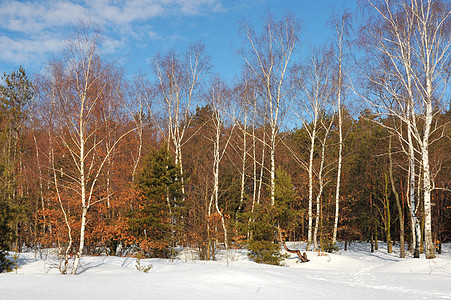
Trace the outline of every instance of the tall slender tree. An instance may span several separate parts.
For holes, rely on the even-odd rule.
[[[192,44],[186,53],[180,54],[173,50],[168,51],[166,54],[161,54],[156,56],[153,63],[154,67],[154,72],[157,78],[154,93],[155,91],[156,100],[151,111],[155,124],[159,126],[160,132],[170,148],[174,152],[175,164],[180,166],[183,194],[185,194],[185,189],[183,181],[183,161],[182,148],[190,136],[187,136],[187,129],[189,128],[194,117],[192,109],[201,102],[200,96],[202,89],[203,78],[210,69],[210,63],[203,44],[199,43]],[[158,112],[162,112],[162,119],[158,120]]]
[[[28,110],[34,94],[34,87],[31,81],[26,74],[24,68],[20,67],[18,70],[8,74],[5,73],[2,77],[3,84],[0,85],[0,134],[2,141],[2,145],[0,150],[1,170],[1,177],[3,196],[6,214],[8,205],[11,211],[12,223],[8,225],[13,230],[15,247],[21,248],[20,233],[21,219],[27,218],[24,215],[24,190],[25,190],[22,158],[23,146],[23,135],[28,115]],[[5,237],[9,236],[5,233]]]
[[[330,65],[331,59],[331,53],[325,49],[318,50],[312,49],[311,57],[306,64],[306,66],[301,68],[296,77],[296,82],[298,87],[301,91],[297,108],[294,113],[303,124],[303,128],[306,130],[310,140],[309,149],[308,169],[308,219],[308,241],[307,250],[312,243],[313,233],[313,212],[314,190],[315,183],[314,176],[318,174],[314,166],[314,156],[317,151],[316,146],[318,142],[317,136],[324,118],[333,90]]]
[[[228,250],[228,232],[224,214],[219,207],[219,186],[220,164],[227,151],[235,126],[235,122],[234,118],[230,118],[230,113],[226,110],[231,110],[230,92],[226,85],[219,79],[214,79],[208,95],[208,100],[212,110],[211,124],[213,133],[211,139],[213,143],[213,187],[208,210],[209,218],[212,214],[211,208],[214,207],[215,211],[219,215],[224,233],[224,241],[225,249]],[[228,127],[228,132],[225,132],[227,123],[228,120],[232,122]]]
[[[71,273],[76,275],[79,265],[80,259],[84,251],[88,218],[88,213],[93,205],[107,200],[101,184],[101,179],[105,174],[108,163],[113,158],[113,154],[117,145],[126,134],[120,131],[112,137],[111,124],[105,120],[105,112],[112,106],[121,105],[119,96],[121,85],[118,79],[119,74],[113,65],[102,59],[100,54],[101,34],[99,30],[92,28],[89,24],[82,23],[75,31],[73,37],[68,40],[67,46],[61,60],[52,62],[49,67],[49,74],[47,79],[42,82],[48,86],[48,93],[41,95],[43,100],[54,104],[57,129],[53,131],[59,134],[53,138],[54,143],[60,143],[64,149],[63,157],[57,157],[61,167],[55,170],[55,163],[52,167],[55,174],[56,185],[64,187],[66,191],[73,191],[76,193],[64,199],[79,198],[78,207],[80,214],[80,227],[76,230],[79,232],[78,247]]]
[[[372,68],[376,67],[372,75],[367,77],[381,101],[370,101],[371,104],[383,114],[394,116],[404,123],[407,128],[407,139],[397,128],[387,127],[399,137],[408,147],[408,155],[410,162],[410,205],[416,246],[415,257],[419,257],[418,249],[420,232],[417,214],[417,203],[419,199],[419,195],[415,198],[415,161],[418,154],[422,166],[417,173],[422,177],[423,191],[423,205],[425,221],[424,233],[425,237],[425,253],[427,258],[435,258],[435,248],[432,241],[431,214],[431,196],[432,182],[429,159],[429,147],[431,143],[430,137],[438,128],[433,121],[443,108],[443,97],[449,79],[451,35],[450,27],[451,21],[451,10],[449,4],[440,0],[419,0],[395,2],[387,0],[374,1],[368,0],[368,6],[373,16],[363,29],[363,41],[372,56]]]
[[[275,188],[276,156],[275,152],[278,141],[279,131],[287,111],[288,106],[291,101],[291,96],[292,87],[288,78],[290,63],[291,58],[299,43],[300,23],[293,15],[288,14],[279,21],[275,20],[272,15],[268,14],[266,18],[263,33],[257,34],[249,24],[243,24],[242,28],[242,33],[245,39],[245,44],[240,53],[245,63],[245,68],[256,77],[259,96],[264,106],[264,116],[266,124],[269,126],[269,141],[267,142],[270,153],[270,178],[269,182],[270,198],[271,205],[275,204]]]
[[[335,104],[337,109],[338,125],[338,134],[339,138],[338,145],[339,147],[335,197],[335,206],[334,225],[332,239],[333,244],[337,242],[337,236],[340,202],[340,193],[343,157],[343,140],[344,136],[343,131],[343,105],[346,92],[346,74],[344,64],[349,51],[350,46],[349,39],[351,27],[351,13],[348,11],[344,11],[340,16],[332,15],[330,23],[336,33],[333,44],[333,53],[335,69],[335,94],[336,100]]]

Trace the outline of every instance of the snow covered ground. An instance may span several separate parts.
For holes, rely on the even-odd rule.
[[[82,257],[79,275],[75,276],[68,275],[64,276],[58,272],[57,263],[51,256],[36,259],[34,253],[20,253],[18,273],[0,274],[0,299],[310,299],[388,299],[387,297],[394,299],[451,299],[451,244],[444,245],[443,253],[433,260],[407,258],[399,260],[397,251],[391,254],[387,254],[383,243],[375,253],[369,253],[369,243],[355,243],[350,246],[350,250],[321,256],[316,252],[307,252],[310,263],[296,263],[297,259],[293,256],[285,260],[286,266],[282,267],[257,264],[248,260],[245,250],[231,250],[227,253],[222,252],[218,261],[212,262],[193,260],[194,255],[188,251],[181,252],[177,261],[158,259],[142,259],[141,265],[152,264],[153,268],[147,273],[137,271],[135,258],[96,256],[98,257]],[[305,245],[291,244],[292,248],[305,249]]]

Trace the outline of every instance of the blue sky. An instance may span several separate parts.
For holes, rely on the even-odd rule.
[[[257,31],[262,25],[262,19],[268,10],[279,18],[288,10],[301,19],[303,26],[301,36],[303,49],[309,49],[313,45],[319,45],[325,42],[330,35],[330,31],[326,23],[332,8],[339,9],[343,8],[355,9],[357,0],[231,0],[67,0],[4,1],[0,0],[0,73],[10,72],[22,65],[29,75],[42,71],[48,60],[59,53],[64,46],[64,42],[81,18],[88,20],[102,27],[104,36],[103,52],[112,58],[119,60],[129,76],[141,71],[145,73],[150,71],[149,62],[156,53],[172,48],[183,52],[192,42],[201,41],[206,45],[207,53],[211,56],[214,72],[230,81],[241,72],[241,58],[235,54],[241,43],[239,32],[239,22],[245,17]]]

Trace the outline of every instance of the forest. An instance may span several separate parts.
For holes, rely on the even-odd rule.
[[[392,1],[388,0],[370,0],[362,4],[359,14],[345,10],[331,15],[329,23],[333,39],[323,46],[301,51],[302,29],[300,18],[289,13],[279,19],[268,13],[259,29],[244,22],[239,30],[242,38],[238,53],[244,63],[238,80],[231,84],[214,73],[206,48],[201,42],[194,43],[183,52],[169,50],[155,55],[147,73],[128,77],[120,64],[102,53],[102,34],[100,29],[82,21],[68,38],[65,49],[49,62],[42,73],[29,75],[25,66],[2,75],[0,89],[0,272],[7,268],[6,250],[56,248],[60,259],[60,272],[76,274],[82,255],[133,255],[139,251],[146,257],[173,258],[183,246],[194,249],[202,260],[214,260],[218,249],[247,248],[254,261],[277,264],[281,261],[280,247],[283,241],[307,241],[307,250],[335,251],[339,242],[370,241],[372,251],[384,240],[390,253],[392,243],[399,243],[402,256],[434,258],[441,250],[442,243],[451,241],[451,107],[449,83],[451,72],[451,6],[449,1],[435,0]]]

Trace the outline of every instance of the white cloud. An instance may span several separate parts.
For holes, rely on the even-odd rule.
[[[1,26],[9,30],[21,32],[34,32],[38,31],[42,29],[44,25],[42,21],[39,16],[46,13],[43,7],[36,3],[27,2],[23,3],[15,1],[8,2],[3,2],[0,6],[0,17],[3,21],[1,24]]]
[[[4,34],[0,38],[0,63],[7,63],[24,64],[39,61],[43,64],[50,55],[59,51],[63,48],[65,38],[70,31],[70,27],[75,25],[82,19],[101,26],[105,29],[104,50],[111,53],[124,46],[131,41],[154,41],[163,38],[156,29],[146,22],[157,17],[191,16],[214,13],[223,10],[220,0],[30,0],[26,1],[6,0],[0,0],[0,31]]]
[[[57,2],[49,2],[54,4],[47,8],[47,11],[45,15],[44,20],[47,25],[52,27],[70,25],[76,24],[80,19],[82,17],[90,17],[91,13],[90,14],[89,8],[76,4],[65,1],[59,1]]]
[[[0,19],[4,20],[0,26],[12,31],[25,32],[35,32],[54,27],[76,24],[81,17],[91,19],[95,22],[106,26],[126,24],[138,21],[145,21],[158,16],[179,15],[195,15],[220,11],[223,9],[219,0],[121,0],[117,1],[107,0],[88,0],[80,1],[58,0],[41,0],[24,2],[14,1],[4,1],[0,2]]]
[[[182,13],[184,14],[191,15],[195,15],[212,12],[215,12],[223,10],[223,8],[220,2],[216,0],[176,0],[177,3],[180,7]]]
[[[61,26],[72,25],[77,23],[81,16],[88,15],[89,13],[89,9],[80,5],[66,1],[41,1],[25,2],[11,1],[9,2],[4,2],[0,4],[0,19],[5,20],[0,25],[2,27],[12,31],[27,33],[29,34]]]
[[[160,36],[157,32],[151,31],[148,32],[148,37],[152,40],[157,40],[162,38],[161,35]]]
[[[12,39],[8,37],[4,36],[0,36],[0,51],[2,54],[2,60],[8,61],[17,64],[23,64],[33,62],[40,59],[44,56],[49,53],[54,53],[63,49],[65,42],[62,40],[49,37],[44,37],[36,39]]]
[[[123,40],[118,40],[110,38],[108,38],[104,40],[102,46],[103,44],[103,51],[106,53],[113,53],[116,51],[125,44]]]
[[[94,1],[91,7],[96,13],[97,17],[106,21],[118,24],[124,24],[136,21],[143,21],[163,14],[164,8],[158,1],[140,0],[134,0],[130,1],[121,1],[115,5],[110,3],[110,1]]]

